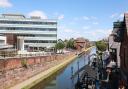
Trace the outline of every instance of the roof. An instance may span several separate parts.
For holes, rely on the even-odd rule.
[[[116,63],[113,61],[111,61],[107,66],[107,67],[112,68],[116,66]]]
[[[124,19],[126,26],[127,31],[128,29],[128,13],[125,13],[124,15]]]
[[[16,17],[21,18],[25,18],[25,16],[21,14],[2,14],[2,16],[6,17],[10,17],[8,18],[13,17],[13,18]]]
[[[7,52],[18,51],[16,49],[12,48],[8,49],[6,49],[0,50],[0,52]]]
[[[0,45],[0,50],[3,49],[13,48],[13,45]]]
[[[87,41],[83,38],[81,37],[79,38],[78,38],[74,41],[79,42],[85,42]]]
[[[25,19],[25,22],[27,20],[31,20],[36,21],[36,20],[40,21],[44,20],[45,21],[50,21],[48,20],[57,22],[57,19],[44,19],[39,16],[35,16],[37,15],[33,16],[35,15],[28,17],[26,17],[26,16],[22,14],[12,13],[6,13],[8,14],[4,13],[6,14],[0,14],[0,18],[4,19],[3,18],[5,19],[3,20],[8,19],[6,20],[11,19],[13,19],[14,22],[16,18],[17,20],[17,18],[23,20]],[[14,18],[15,18],[15,19],[14,20]]]
[[[92,68],[91,66],[87,65],[86,65],[83,73],[81,77],[85,77],[83,76],[87,73],[89,77],[91,77],[95,79],[97,74],[97,71]]]

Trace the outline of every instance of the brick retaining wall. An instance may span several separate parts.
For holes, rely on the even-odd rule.
[[[0,74],[0,89],[5,89],[16,84],[29,78],[49,68],[56,65],[57,64],[62,62],[63,60],[64,62],[64,58],[66,58],[70,56],[75,55],[75,53],[69,53],[65,54],[59,54],[55,55],[43,56],[29,57],[13,58],[4,59],[0,59],[0,71],[1,69]],[[22,60],[26,59],[24,60],[26,60],[28,67],[29,68],[26,68],[22,67],[21,59]]]

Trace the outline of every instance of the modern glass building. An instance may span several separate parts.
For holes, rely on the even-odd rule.
[[[6,36],[6,40],[7,44],[12,45],[19,50],[25,50],[32,51],[33,49],[36,50],[42,50],[46,48],[50,48],[55,46],[57,39],[57,20],[46,19],[42,19],[39,17],[33,17],[27,18],[23,15],[17,14],[2,14],[0,17],[0,33],[1,35],[5,35]]]

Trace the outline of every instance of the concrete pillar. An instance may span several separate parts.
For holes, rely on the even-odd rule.
[[[4,43],[6,46],[7,42],[6,37]]]
[[[120,69],[120,45],[122,44],[118,43],[117,52],[117,65]]]
[[[21,49],[23,52],[24,48],[24,39],[19,39],[18,43],[19,41],[18,45],[20,46],[18,46],[20,51]]]
[[[24,50],[24,40],[22,38],[21,43],[21,50]]]

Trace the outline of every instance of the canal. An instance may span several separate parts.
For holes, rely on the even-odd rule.
[[[81,68],[88,63],[88,56],[96,52],[96,48],[92,48],[89,52],[82,56],[78,58],[77,58],[71,63],[64,68],[53,75],[49,78],[41,82],[32,88],[30,89],[74,89],[74,85],[76,82],[78,78],[78,76],[76,76],[73,78],[72,79],[72,74],[76,72],[78,69],[78,65],[79,63],[79,68]]]

